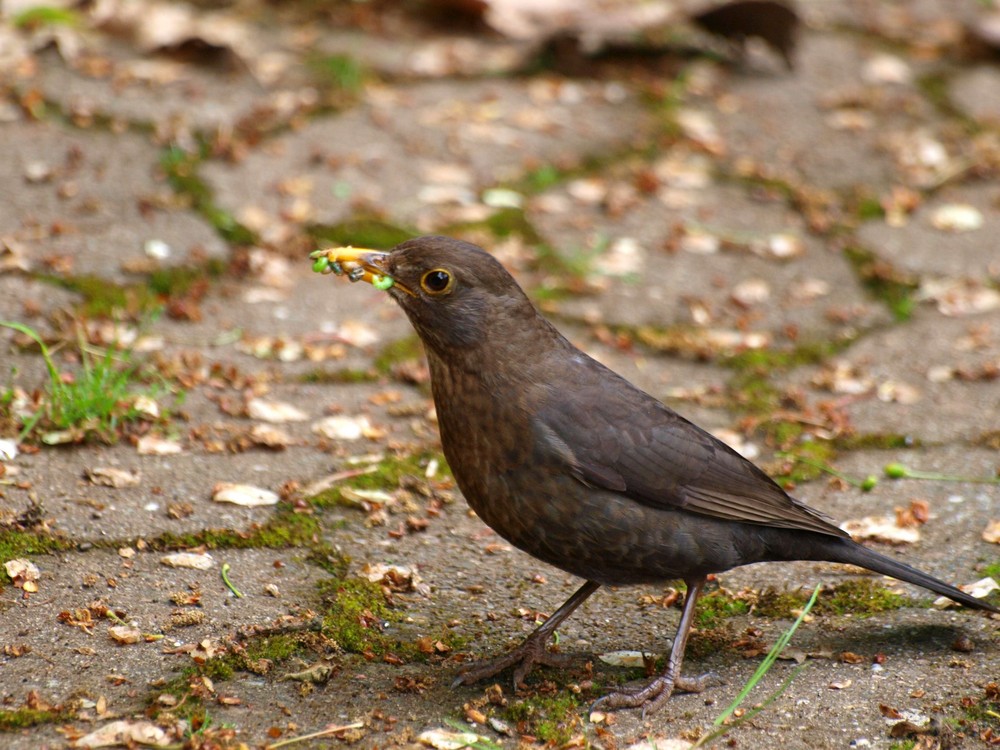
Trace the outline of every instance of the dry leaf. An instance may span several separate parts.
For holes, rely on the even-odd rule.
[[[160,558],[160,563],[172,567],[179,567],[206,570],[214,566],[215,562],[211,555],[204,553],[189,553],[184,552],[168,554]]]
[[[857,520],[850,520],[841,524],[841,528],[849,533],[856,540],[869,540],[898,545],[916,543],[920,538],[920,531],[916,526],[900,527],[897,523],[895,517],[876,516],[870,516]]]
[[[276,401],[270,401],[258,398],[253,398],[247,404],[248,417],[271,423],[297,422],[308,420],[308,415],[300,409],[288,403]]]
[[[139,454],[144,455],[168,455],[177,454],[182,452],[182,448],[179,442],[165,439],[154,435],[145,435],[139,439],[136,446]]]
[[[119,488],[137,486],[141,480],[141,473],[137,470],[127,470],[110,467],[94,467],[96,468],[86,470],[86,476],[93,483],[97,485]]]
[[[109,627],[108,631],[112,639],[121,644],[134,644],[142,641],[143,637],[142,633],[138,628],[128,625],[117,625]]]
[[[105,725],[76,740],[72,746],[76,748],[97,748],[121,746],[126,747],[136,744],[157,747],[162,747],[170,744],[171,740],[167,733],[151,721],[132,721],[118,720]]]
[[[438,750],[461,750],[485,742],[484,738],[471,731],[457,731],[441,729],[433,729],[422,732],[417,738],[420,743]]]
[[[990,577],[985,577],[970,584],[960,585],[958,588],[976,598],[980,599],[984,598],[994,591],[1000,590],[1000,586],[994,578]],[[934,601],[933,606],[941,608],[956,606],[961,606],[946,597],[939,597]]]
[[[939,230],[956,233],[970,232],[981,228],[984,222],[983,213],[973,206],[965,204],[946,204],[935,209],[930,217],[930,222],[933,227]]]
[[[219,482],[213,489],[212,501],[230,503],[246,507],[268,506],[277,504],[280,498],[278,494],[268,490],[246,484]]]
[[[659,657],[655,654],[632,650],[620,650],[601,654],[597,657],[603,662],[613,666],[632,668],[645,668],[650,661],[654,661]]]
[[[1000,518],[989,522],[982,533],[982,539],[987,542],[991,543],[1000,544]]]
[[[249,438],[256,444],[273,449],[283,449],[293,442],[292,436],[280,429],[261,424],[256,424],[250,430],[248,434]]]
[[[11,579],[15,587],[23,590],[29,593],[33,593],[37,592],[38,588],[36,581],[40,578],[40,572],[37,566],[27,559],[16,558],[9,560],[4,563],[4,567],[7,574]]]
[[[351,441],[360,439],[373,428],[367,416],[357,416],[335,415],[314,423],[312,431],[329,439]]]

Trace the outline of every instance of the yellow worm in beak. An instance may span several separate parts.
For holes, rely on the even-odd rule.
[[[310,258],[314,260],[313,271],[326,274],[346,275],[351,282],[366,281],[378,290],[387,290],[394,285],[394,280],[381,272],[376,263],[385,257],[387,253],[364,248],[336,247],[310,253]]]

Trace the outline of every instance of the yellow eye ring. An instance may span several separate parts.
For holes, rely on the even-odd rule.
[[[436,268],[427,272],[422,276],[420,281],[421,287],[426,293],[437,296],[445,294],[450,292],[454,285],[454,276],[448,271],[441,268]]]

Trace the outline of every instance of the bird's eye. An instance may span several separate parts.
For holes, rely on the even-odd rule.
[[[443,269],[435,269],[425,273],[421,279],[421,287],[428,293],[434,295],[440,295],[449,292],[453,286],[454,282],[453,276],[447,271]]]

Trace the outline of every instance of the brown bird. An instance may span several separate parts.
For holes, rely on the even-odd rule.
[[[466,669],[455,683],[470,684],[512,666],[517,686],[535,664],[564,664],[545,645],[560,623],[602,585],[640,584],[683,579],[688,589],[666,672],[639,690],[614,692],[599,701],[606,707],[659,708],[674,690],[700,691],[706,680],[683,677],[680,670],[695,604],[709,574],[763,561],[817,560],[853,564],[927,588],[968,606],[994,612],[999,610],[934,577],[857,544],[826,516],[790,496],[754,464],[572,345],[538,313],[514,279],[497,260],[476,245],[434,235],[406,241],[387,252],[344,248],[313,252],[314,270],[338,272],[387,290],[405,312],[425,345],[444,453],[462,492],[479,517],[502,537],[529,554],[587,581],[543,624],[510,653]]]

